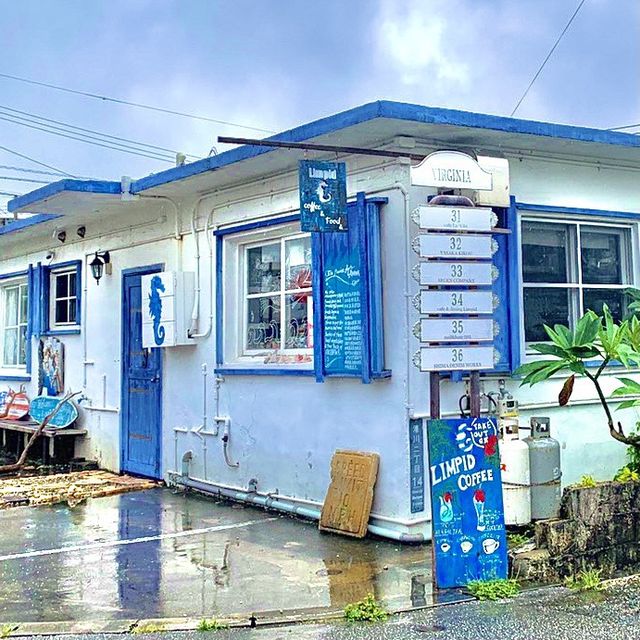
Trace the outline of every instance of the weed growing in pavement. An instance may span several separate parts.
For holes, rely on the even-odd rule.
[[[565,585],[569,588],[577,592],[596,591],[601,591],[604,587],[601,577],[602,569],[590,569],[588,570],[583,570],[576,575],[570,577],[565,580]]]
[[[162,632],[166,631],[164,625],[155,623],[144,623],[146,624],[137,625],[130,631],[134,634],[148,634]]]
[[[480,600],[490,600],[494,601],[502,599],[515,597],[519,593],[520,589],[518,582],[514,579],[496,579],[485,581],[472,581],[466,587],[473,596]]]
[[[347,605],[344,610],[345,619],[351,622],[360,621],[374,622],[385,621],[388,617],[388,612],[375,600],[374,595],[370,593],[361,601]]]
[[[7,624],[8,625],[3,625],[0,629],[0,638],[8,638],[12,633],[14,631],[19,627],[15,626]]]
[[[582,488],[592,488],[596,486],[596,482],[595,478],[591,475],[586,474],[582,476],[580,480],[575,486]]]
[[[226,629],[228,628],[228,625],[220,622],[214,618],[209,619],[203,618],[199,623],[197,627],[197,631],[216,631]]]

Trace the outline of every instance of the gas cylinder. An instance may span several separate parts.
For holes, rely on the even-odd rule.
[[[529,451],[531,486],[531,516],[533,520],[548,519],[558,517],[561,499],[561,455],[559,442],[550,436],[550,417],[531,417],[530,421],[531,429],[531,435],[522,440],[527,444]]]
[[[502,475],[505,525],[525,525],[531,523],[531,501],[529,447],[519,437],[517,402],[508,394],[499,398],[497,403],[498,417],[498,425],[501,439],[499,444]]]

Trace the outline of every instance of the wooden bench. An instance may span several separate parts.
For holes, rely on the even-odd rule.
[[[47,454],[51,460],[55,455],[55,440],[82,437],[88,433],[86,429],[67,428],[61,429],[46,426],[41,435],[43,439],[43,456],[45,463]],[[0,430],[2,434],[2,447],[5,448],[7,439],[7,431],[11,431],[23,433],[23,447],[25,447],[32,434],[38,429],[39,425],[37,422],[30,420],[24,420],[16,421],[0,419]]]

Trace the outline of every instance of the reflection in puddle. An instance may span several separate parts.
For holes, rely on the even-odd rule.
[[[22,557],[0,562],[0,622],[16,620],[28,621],[152,617],[207,617],[246,613],[330,608],[339,609],[372,593],[389,608],[423,607],[433,602],[430,565],[431,551],[429,546],[403,546],[378,540],[355,540],[318,532],[316,525],[248,508],[233,508],[193,495],[176,495],[165,488],[93,500],[75,509],[63,507],[15,510],[0,514],[0,524],[5,534],[0,541],[0,555],[105,541],[145,538],[144,542],[71,551],[47,556]],[[203,528],[221,527],[225,530],[201,532]]]

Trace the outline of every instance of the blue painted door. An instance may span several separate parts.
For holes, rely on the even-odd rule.
[[[122,455],[121,466],[123,471],[152,478],[161,478],[162,384],[162,350],[158,348],[154,349],[145,349],[142,345],[142,306],[146,302],[142,300],[141,275],[160,271],[152,268],[145,270],[137,270],[123,274],[122,329],[122,374],[121,431]]]

